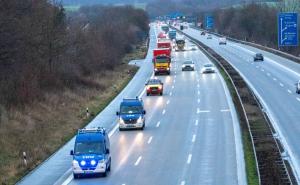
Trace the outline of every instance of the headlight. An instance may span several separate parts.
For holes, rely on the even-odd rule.
[[[156,71],[157,71],[157,68],[153,69]]]
[[[170,70],[169,66],[167,69],[168,70]]]
[[[187,66],[183,65],[182,65],[183,68]]]
[[[121,118],[119,120],[120,125],[121,124],[125,124],[124,120]]]
[[[137,123],[142,123],[143,121],[141,116],[140,116],[137,121]]]
[[[86,160],[85,162],[84,160],[80,162],[81,166],[85,166],[86,164]]]
[[[73,166],[75,166],[79,164],[77,160],[73,160],[72,163]]]
[[[96,165],[96,161],[94,160],[92,160],[91,163],[92,166],[95,166]]]

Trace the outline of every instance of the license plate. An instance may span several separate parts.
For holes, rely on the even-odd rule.
[[[93,173],[93,170],[85,170],[84,173],[89,174]]]

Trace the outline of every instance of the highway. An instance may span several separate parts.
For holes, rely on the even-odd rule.
[[[151,62],[153,49],[156,43],[155,25],[150,32],[150,46],[148,54],[136,75],[126,88],[112,101],[110,105],[91,122],[88,127],[97,126],[103,126],[109,130],[112,160],[112,168],[107,177],[97,178],[73,179],[71,168],[72,157],[68,154],[74,143],[74,138],[38,168],[17,184],[23,185],[74,184],[90,185],[94,184],[121,185],[177,185],[194,185],[198,184],[213,185],[241,185],[246,184],[245,170],[238,122],[236,112],[228,90],[218,72],[213,74],[201,74],[200,70],[204,63],[210,62],[203,53],[198,50],[194,51],[174,52],[171,76],[157,76],[164,82],[164,96],[145,96],[144,87],[145,81],[151,77],[153,68]],[[138,95],[144,100],[146,112],[146,127],[144,131],[137,130],[119,132],[117,128],[115,112],[117,111],[120,102],[123,97],[134,97]],[[181,72],[181,65],[185,59],[193,59],[196,65],[196,71]]]
[[[210,47],[234,66],[244,78],[259,98],[268,114],[287,152],[287,159],[291,160],[293,165],[293,169],[296,173],[299,183],[300,169],[300,148],[299,141],[300,129],[299,125],[300,121],[300,96],[295,93],[295,84],[300,78],[300,65],[287,59],[265,51],[249,46],[232,42],[227,40],[227,45],[218,45],[218,36],[213,36],[212,40],[207,39],[206,36],[201,36],[200,31],[190,28],[183,31],[201,42]],[[265,62],[253,62],[253,55],[256,53],[262,53],[265,57]]]

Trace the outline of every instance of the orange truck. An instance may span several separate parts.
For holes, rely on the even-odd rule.
[[[154,73],[155,75],[162,74],[162,73],[165,74],[170,75],[171,61],[171,50],[168,48],[158,48],[153,50],[153,59]]]

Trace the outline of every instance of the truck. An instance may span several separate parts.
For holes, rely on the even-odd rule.
[[[185,39],[183,38],[176,38],[176,47],[177,49],[175,50],[179,50],[183,51],[185,46]]]
[[[161,32],[160,32],[157,37],[159,39],[166,39],[167,37],[167,35],[165,33]]]
[[[157,48],[169,48],[171,50],[172,49],[172,45],[170,40],[165,39],[162,39],[158,40],[157,44]]]
[[[73,157],[72,166],[73,175],[75,179],[85,176],[104,175],[105,177],[111,168],[110,144],[108,134],[103,127],[98,127],[94,128],[86,129],[88,128],[79,129],[77,134],[75,140],[74,150],[71,150],[70,153]]]
[[[169,39],[174,40],[172,39],[176,39],[176,30],[170,30],[168,34],[169,38]]]
[[[161,27],[162,30],[166,33],[168,33],[169,29],[169,26],[167,24],[163,24]]]
[[[124,98],[120,104],[119,110],[115,113],[118,117],[119,129],[121,131],[127,129],[139,129],[143,130],[145,127],[145,118],[146,112],[144,108],[143,100],[141,98],[135,97],[137,98]]]
[[[164,73],[165,74],[170,75],[171,61],[171,52],[169,48],[158,48],[153,50],[153,58],[154,74],[156,75]]]

